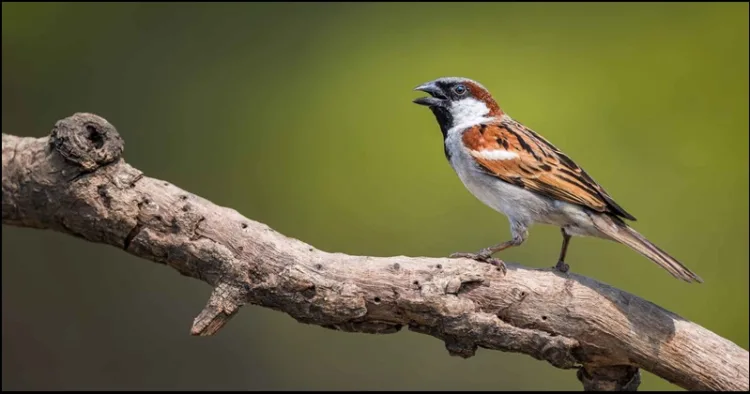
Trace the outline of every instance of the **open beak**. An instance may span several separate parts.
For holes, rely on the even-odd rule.
[[[414,103],[430,107],[443,107],[447,102],[447,98],[441,88],[433,81],[422,84],[414,89],[416,91],[421,91],[429,94],[432,97],[421,97],[413,100]]]

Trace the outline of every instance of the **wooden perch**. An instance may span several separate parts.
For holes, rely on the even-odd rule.
[[[491,265],[463,259],[394,256],[385,258],[328,253],[283,235],[228,208],[221,207],[162,180],[147,177],[121,159],[124,143],[113,126],[100,116],[79,113],[57,122],[48,138],[26,138],[2,134],[2,224],[59,231],[91,241],[113,245],[139,257],[165,264],[183,274],[206,282],[215,288],[208,302],[192,324],[192,335],[211,335],[218,331],[244,304],[255,304],[285,312],[300,322],[350,332],[392,334],[405,327],[443,340],[450,354],[470,358],[478,347],[527,354],[559,368],[575,369],[586,390],[635,390],[640,382],[640,367],[684,388],[694,390],[749,390],[748,352],[724,338],[636,296],[574,273],[560,274],[549,269],[531,269],[509,263],[505,276]]]

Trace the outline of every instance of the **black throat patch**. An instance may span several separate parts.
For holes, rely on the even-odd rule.
[[[446,139],[448,130],[453,126],[453,118],[448,109],[440,107],[432,107],[430,108],[434,115],[437,121],[443,136],[444,153],[447,160],[450,162],[450,153],[445,145],[445,139]]]

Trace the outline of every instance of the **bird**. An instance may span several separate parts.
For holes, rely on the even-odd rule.
[[[413,102],[429,108],[436,119],[443,137],[445,157],[464,185],[477,199],[494,210],[505,215],[510,223],[511,239],[473,253],[459,252],[451,254],[449,258],[467,258],[495,265],[505,274],[508,270],[503,261],[492,257],[496,253],[511,247],[521,246],[528,237],[530,227],[536,223],[557,226],[562,230],[562,244],[558,260],[553,269],[565,274],[571,267],[564,261],[572,236],[600,238],[624,244],[659,265],[673,276],[684,281],[703,283],[701,278],[676,259],[641,235],[624,220],[636,221],[635,217],[622,208],[587,172],[560,150],[534,131],[515,120],[503,111],[487,89],[476,81],[461,77],[443,77],[419,85],[413,90],[428,93],[427,97],[416,98]]]

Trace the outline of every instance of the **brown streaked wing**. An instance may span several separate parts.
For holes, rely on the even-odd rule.
[[[546,140],[521,124],[514,121],[477,125],[464,132],[463,141],[479,165],[493,175],[508,183],[557,199],[584,206],[599,212],[607,212],[633,220],[636,220],[612,200],[602,188],[576,164]],[[479,152],[485,150],[504,150],[515,153],[519,157],[503,160],[483,158]]]
[[[596,190],[607,206],[607,212],[633,221],[637,220],[635,217],[626,211],[606,192],[606,190],[591,177],[580,167],[567,156],[545,139],[530,129],[518,122],[509,118],[504,123],[511,130],[520,129],[535,140],[541,146],[546,146],[546,151],[549,151],[556,155],[565,169],[572,171],[580,181],[585,183]]]

